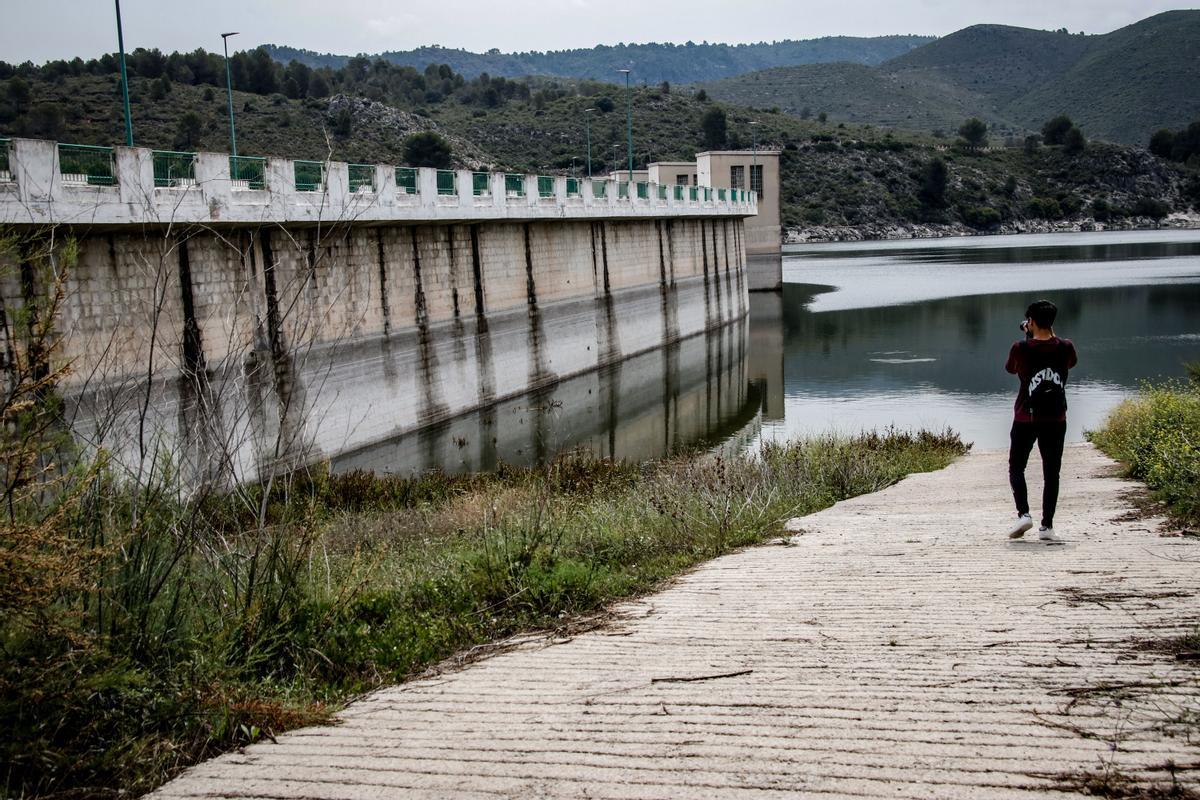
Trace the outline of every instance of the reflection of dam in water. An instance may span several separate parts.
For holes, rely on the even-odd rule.
[[[540,463],[570,449],[581,449],[597,456],[636,461],[658,457],[687,447],[720,442],[741,433],[758,431],[760,392],[748,381],[747,322],[743,320],[557,383],[540,391],[513,398],[412,433],[335,456],[332,460],[335,471],[365,469],[383,472],[417,472],[436,468],[451,471],[489,470],[501,463],[521,465]]]
[[[420,429],[380,440],[362,435],[365,429],[385,430],[396,427],[404,406],[387,402],[390,375],[403,368],[410,354],[363,343],[311,358],[301,377],[308,393],[305,417],[296,423],[305,433],[304,449],[330,459],[334,471],[365,470],[405,474],[437,469],[453,472],[495,469],[501,463],[520,465],[541,463],[574,448],[602,457],[640,461],[691,448],[724,444],[733,451],[756,438],[763,412],[781,383],[762,376],[763,353],[750,357],[751,324],[744,319],[484,407]],[[228,459],[249,459],[253,455],[249,440],[231,435],[232,431],[261,429],[274,423],[255,402],[221,402],[219,398],[254,393],[236,370],[223,379],[215,374],[204,392],[190,379],[156,383],[149,396],[147,430],[178,432],[170,450],[176,468],[198,479],[228,473]],[[121,403],[109,390],[73,397],[72,410],[85,437],[121,443],[114,451],[120,463],[137,464],[139,446],[166,447],[165,440],[138,441],[128,393],[145,392],[144,386],[125,387]],[[107,419],[103,410],[119,406],[126,410],[117,419]]]

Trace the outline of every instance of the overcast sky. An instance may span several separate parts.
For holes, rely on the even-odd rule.
[[[219,52],[221,31],[238,30],[242,35],[230,41],[240,49],[272,43],[343,54],[409,49],[429,43],[480,51],[495,47],[503,51],[552,50],[625,42],[751,42],[839,35],[870,36],[905,33],[942,35],[975,23],[996,23],[1037,28],[1104,33],[1161,11],[1189,6],[1162,0],[809,0],[500,0],[428,0],[404,3],[393,0],[122,0],[126,49],[155,46],[165,51],[204,48]],[[112,0],[0,0],[0,59],[12,63],[78,56],[88,58],[116,50],[115,14]]]

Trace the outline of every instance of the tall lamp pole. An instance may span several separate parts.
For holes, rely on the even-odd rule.
[[[126,145],[132,147],[134,144],[130,105],[128,81],[124,48],[122,24],[119,0],[115,0],[119,54],[119,61],[121,78],[126,139]]]
[[[238,35],[239,32],[228,32],[220,34],[223,40],[227,82],[228,112],[229,116],[231,143],[231,156],[236,159],[237,155],[236,137],[234,121],[234,117],[232,93],[231,74],[228,53],[228,46],[227,42],[229,37],[234,35]]]
[[[759,121],[752,121],[748,123],[751,127],[752,137],[752,168],[748,187],[753,191],[753,183],[754,173],[757,167],[757,141],[756,132]]]
[[[590,133],[590,115],[595,112],[596,108],[588,108],[584,110],[587,142],[587,163],[588,179],[592,178],[591,140]]]
[[[630,74],[631,70],[627,68],[622,68],[617,70],[625,75],[625,79],[627,91],[627,139],[629,183],[633,183],[633,155],[632,132],[632,98],[630,84]]]

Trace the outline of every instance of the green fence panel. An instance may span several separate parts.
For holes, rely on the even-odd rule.
[[[725,188],[718,188],[717,191],[718,200],[725,201],[727,196]]]
[[[568,197],[579,197],[581,194],[581,183],[579,179],[575,178],[567,178],[566,185],[566,192]]]
[[[417,180],[418,172],[417,168],[395,167],[395,179],[397,188],[401,190],[403,194],[415,194],[417,191]]]
[[[537,176],[538,194],[540,198],[550,198],[554,197],[554,178],[551,176]]]
[[[0,180],[7,181],[12,179],[9,158],[10,140],[6,138],[0,138]]]
[[[688,197],[690,201],[698,201],[698,187],[691,186],[693,187],[688,187]]]
[[[486,172],[472,172],[472,190],[474,196],[486,196],[490,194],[490,174]]]
[[[294,183],[296,191],[322,191],[324,187],[324,163],[317,161],[302,161],[298,160],[294,162]]]
[[[618,182],[618,199],[628,199],[629,195],[629,182]]]
[[[684,198],[684,187],[676,184],[673,188],[674,198],[677,201],[682,201]]]
[[[60,173],[65,181],[84,183],[89,185],[110,186],[117,184],[113,148],[82,145],[58,144]]]
[[[647,183],[643,182],[636,182],[636,195],[638,199],[649,199],[649,188]]]
[[[356,164],[352,163],[347,165],[348,169],[349,192],[353,193],[364,189],[373,192],[375,189],[375,169],[374,165],[366,164]]]
[[[525,195],[524,184],[524,176],[520,174],[514,174],[510,173],[505,175],[505,191],[508,196],[521,197]]]
[[[606,190],[607,182],[603,180],[592,180],[592,190],[594,198],[602,198],[606,197]]]
[[[441,196],[452,196],[457,194],[456,179],[456,173],[451,170],[438,170],[436,176],[437,194]]]
[[[154,186],[161,188],[170,188],[193,185],[195,180],[196,153],[152,150],[151,154],[154,180]]]
[[[660,200],[668,200],[668,186],[660,184],[657,187],[657,198]]]
[[[229,160],[231,179],[236,182],[245,182],[246,188],[254,190],[262,190],[266,187],[265,176],[266,159],[261,157],[231,156]]]

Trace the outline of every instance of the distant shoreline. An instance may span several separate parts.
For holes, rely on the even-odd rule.
[[[1100,222],[1090,219],[1067,221],[1026,221],[1006,224],[992,230],[981,231],[960,223],[950,224],[911,224],[843,226],[816,226],[809,228],[788,228],[784,230],[783,244],[808,244],[865,241],[881,241],[1026,234],[1145,230],[1187,230],[1200,229],[1200,213],[1174,214],[1157,223],[1148,218],[1133,218],[1117,222]]]

